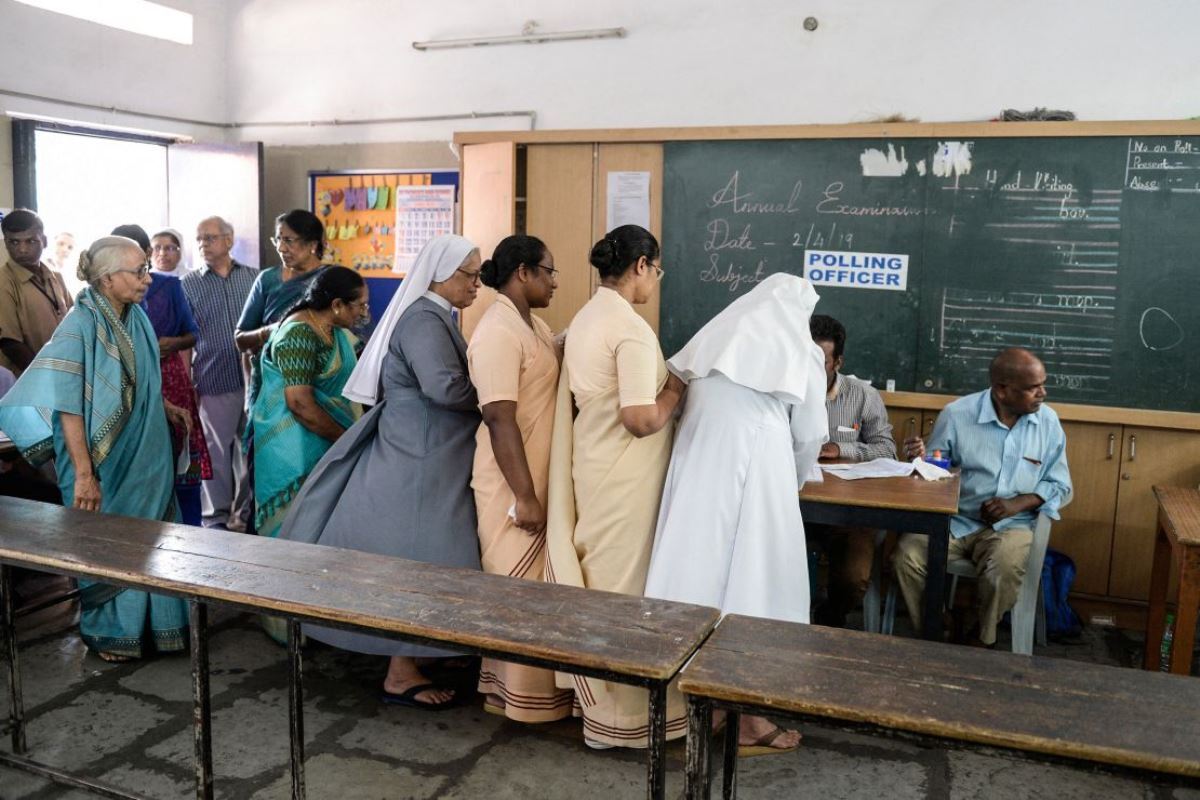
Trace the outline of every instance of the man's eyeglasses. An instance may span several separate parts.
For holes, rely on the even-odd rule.
[[[306,240],[299,237],[289,236],[283,236],[281,237],[272,237],[270,240],[276,248],[283,246],[291,247]]]
[[[196,240],[197,244],[210,244],[226,237],[229,234],[206,234],[204,235],[197,235]]]
[[[466,276],[473,284],[478,285],[481,281],[481,271],[469,271],[459,267],[456,271],[461,273]]]

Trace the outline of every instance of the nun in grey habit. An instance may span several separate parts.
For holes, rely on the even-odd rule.
[[[280,538],[345,548],[460,568],[481,569],[474,498],[470,485],[476,434],[481,421],[476,392],[469,378],[465,342],[451,316],[451,307],[469,307],[477,292],[480,258],[477,248],[461,236],[446,235],[434,238],[423,250],[386,311],[343,392],[347,398],[375,406],[337,440],[308,477],[283,524]],[[452,701],[452,692],[437,688],[420,673],[412,657],[446,657],[454,652],[348,631],[305,625],[304,632],[314,639],[351,651],[392,657],[383,697],[390,702],[429,708],[447,707]]]

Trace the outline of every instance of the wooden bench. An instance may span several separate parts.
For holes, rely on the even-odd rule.
[[[1200,608],[1200,490],[1192,488],[1155,486],[1153,490],[1159,506],[1145,639],[1144,670],[1159,669],[1171,563],[1175,562],[1179,583],[1174,638],[1169,656],[1170,672],[1181,675],[1190,675],[1198,612]]]
[[[333,548],[75,510],[28,501],[0,498],[0,591],[3,595],[4,652],[9,655],[12,745],[16,755],[0,753],[0,762],[67,784],[120,797],[137,797],[77,778],[22,757],[26,747],[11,593],[11,565],[26,567],[186,598],[189,602],[194,709],[197,798],[213,798],[206,625],[207,605],[215,603],[289,619],[291,754],[293,798],[304,798],[300,621],[359,630],[648,688],[651,732],[648,760],[648,796],[654,800],[664,798],[666,686],[711,631],[720,616],[716,609],[528,581]]]
[[[687,799],[709,798],[711,765],[708,747],[713,706],[730,710],[725,735],[725,798],[735,797],[738,712],[820,719],[1030,752],[1038,755],[1169,774],[1195,780],[1200,771],[1200,681],[1168,675],[868,634],[860,632],[731,615],[725,618],[681,674],[678,687],[687,695],[689,719],[686,790]]]

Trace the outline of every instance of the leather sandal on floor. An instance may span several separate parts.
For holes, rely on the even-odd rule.
[[[799,744],[787,748],[771,746],[785,732],[783,728],[776,726],[773,730],[760,737],[751,743],[738,745],[738,757],[748,757],[792,752],[798,748]]]

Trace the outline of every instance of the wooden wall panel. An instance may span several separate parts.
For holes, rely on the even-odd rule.
[[[598,148],[592,207],[592,242],[599,240],[607,231],[607,174],[611,171],[650,171],[650,230],[662,243],[663,146],[658,143],[635,143],[631,144],[599,144]],[[648,303],[635,307],[639,314],[648,321],[654,331],[658,333],[660,295],[656,293]],[[593,286],[598,282],[593,270]],[[663,269],[670,269],[672,265],[666,264]],[[667,358],[674,354],[664,353]]]
[[[516,145],[510,142],[464,145],[462,149],[462,234],[480,248],[482,258],[489,257],[500,240],[514,232],[515,218]],[[494,299],[494,291],[481,286],[476,302],[462,312],[463,335],[469,340],[475,324]]]
[[[577,311],[587,302],[592,293],[592,278],[595,272],[588,262],[588,255],[593,242],[591,203],[593,194],[594,146],[589,144],[569,145],[531,145],[527,147],[526,210],[526,232],[543,240],[553,255],[558,272],[556,293],[549,308],[535,312],[557,333],[567,327]]]

